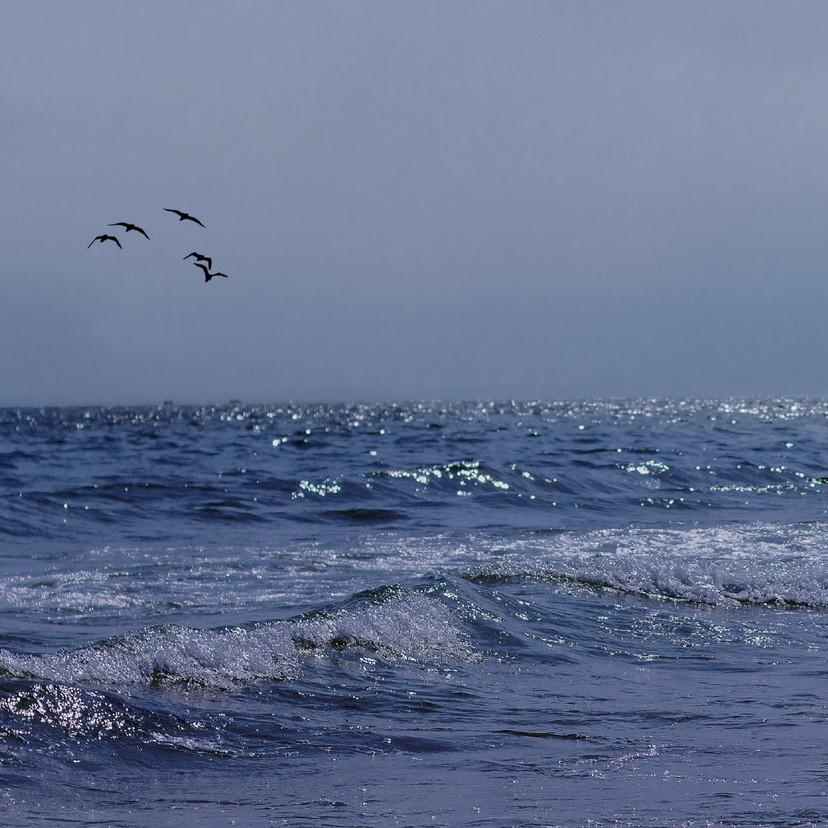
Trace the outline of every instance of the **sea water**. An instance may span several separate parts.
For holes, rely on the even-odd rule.
[[[822,825],[828,818],[828,401],[822,399],[674,400],[118,407],[4,409],[0,415],[0,821],[7,825],[224,826]]]

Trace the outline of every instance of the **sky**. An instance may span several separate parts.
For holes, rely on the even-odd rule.
[[[146,0],[134,4],[115,0],[7,0],[0,13],[0,405],[274,402],[288,401],[790,395],[828,393],[828,49],[828,4],[821,1],[664,0],[397,0]],[[229,274],[206,283],[186,253],[211,255],[214,269]],[[120,220],[140,225],[151,239],[106,226]],[[163,208],[187,210],[206,226],[179,221]],[[115,232],[122,243],[88,243],[99,234]]]

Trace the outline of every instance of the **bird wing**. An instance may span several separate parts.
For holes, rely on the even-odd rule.
[[[187,214],[185,214],[178,210],[170,208],[163,208],[165,211],[172,212],[180,216],[183,216]]]
[[[209,282],[209,281],[215,274],[210,274],[208,267],[204,265],[199,262],[194,262],[193,264],[201,269],[204,273],[205,278],[205,282]]]
[[[109,226],[123,226],[128,228],[132,225],[128,225],[128,223],[124,222],[116,222],[118,223],[113,223],[106,225]]]

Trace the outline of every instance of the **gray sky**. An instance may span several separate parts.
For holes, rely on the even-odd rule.
[[[321,399],[500,398],[827,393],[828,219],[828,3],[749,0],[516,2],[197,1],[82,2],[42,1],[0,3],[0,404]],[[208,283],[183,255],[204,252],[230,277]],[[152,241],[106,224],[124,220],[145,227]],[[164,207],[190,211],[207,227],[178,222]],[[114,231],[125,248],[89,243],[97,234]]]

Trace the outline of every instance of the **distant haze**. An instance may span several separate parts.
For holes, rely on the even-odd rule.
[[[828,232],[828,4],[749,1],[635,2],[429,2],[61,2],[0,4],[0,405],[95,403],[447,398],[526,398],[823,393],[828,391]],[[205,281],[189,252],[205,252],[228,278]],[[106,226],[121,220],[144,227],[151,239]],[[189,211],[207,227],[179,221],[163,207]],[[86,245],[102,232],[118,235],[124,250],[110,243]]]

